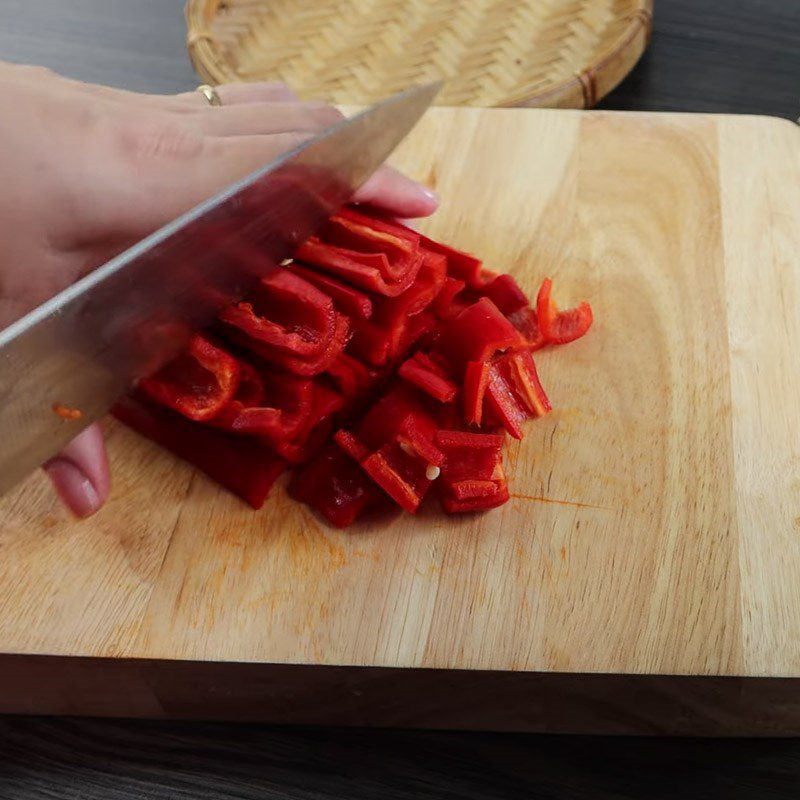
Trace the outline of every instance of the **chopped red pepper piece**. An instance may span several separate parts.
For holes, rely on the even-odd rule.
[[[421,332],[416,317],[423,314],[440,290],[444,279],[444,261],[440,256],[423,252],[423,262],[414,284],[399,296],[375,298],[373,317],[369,321],[355,320],[353,324],[353,336],[350,348],[353,353],[374,366],[382,366],[398,358],[413,342],[408,340],[418,338]]]
[[[447,276],[463,281],[470,288],[480,288],[485,282],[482,273],[482,264],[481,260],[471,255],[447,246],[426,237],[421,236],[422,247],[428,251],[444,255],[447,261]]]
[[[326,373],[339,391],[349,402],[362,399],[377,379],[377,374],[371,370],[358,360],[346,353],[342,353],[328,368]]]
[[[268,444],[282,457],[293,464],[302,463],[314,456],[324,444],[333,429],[334,415],[344,407],[344,399],[340,394],[318,380],[313,382],[313,391],[310,408],[304,416],[291,439],[263,440]]]
[[[527,340],[528,350],[535,351],[547,344],[546,340],[539,327],[535,309],[529,306],[524,307],[508,315],[508,319],[523,336]]]
[[[202,471],[213,480],[247,502],[255,509],[261,508],[274,482],[285,468],[285,462],[259,445],[256,441],[239,437],[190,421],[175,413],[149,402],[140,392],[134,397],[130,396],[120,399],[112,411],[115,417],[134,430],[152,440]]]
[[[419,252],[410,262],[403,273],[395,277],[391,273],[389,260],[384,253],[361,253],[321,242],[318,238],[312,237],[298,248],[295,258],[334,275],[354,285],[383,296],[396,297],[410,287],[414,281],[422,263],[422,256]]]
[[[187,349],[153,376],[140,381],[139,388],[148,396],[160,404],[177,411],[189,419],[199,421],[211,419],[232,399],[238,388],[240,377],[239,362],[229,353],[199,334],[194,334],[191,339]]]
[[[352,318],[363,319],[369,319],[372,315],[373,309],[372,300],[364,293],[332,277],[295,263],[290,267],[294,273],[315,286],[330,297],[339,311]]]
[[[438,484],[440,500],[445,511],[451,513],[488,509],[502,504],[508,500],[508,490],[502,467],[502,448],[504,440],[503,435],[469,433],[457,431],[439,431],[436,437],[436,444],[443,452],[445,459]]]
[[[537,298],[537,318],[543,337],[548,343],[563,344],[573,341],[583,336],[589,329],[593,321],[592,307],[585,301],[574,308],[564,311],[560,311],[551,296],[552,288],[552,280],[548,278],[542,282]]]
[[[381,495],[380,491],[359,465],[334,446],[329,446],[315,460],[296,472],[288,488],[290,496],[299,501],[306,503],[316,510],[331,524],[340,528],[349,526],[369,507],[377,503]]]
[[[541,416],[551,411],[551,405],[540,383],[532,357],[528,351],[510,354],[492,363],[486,395],[489,407],[500,423],[514,438],[522,439],[522,423],[527,419],[534,416]]]
[[[513,277],[507,274],[500,274],[489,281],[481,288],[481,294],[491,299],[504,315],[508,316],[519,310],[529,306],[529,300]]]
[[[457,392],[457,386],[450,378],[445,370],[427,355],[422,352],[418,352],[402,364],[398,371],[399,377],[416,386],[440,402],[449,402],[453,400]]]
[[[463,384],[463,399],[464,419],[468,424],[481,425],[483,414],[484,399],[489,380],[491,363],[487,361],[469,361],[466,366]]]
[[[401,507],[412,513],[418,508],[430,485],[429,469],[443,463],[443,455],[433,443],[437,428],[436,422],[423,404],[421,397],[412,390],[401,385],[391,390],[371,408],[359,424],[355,434],[341,431],[336,435],[336,440],[343,450],[356,459],[371,478]]]
[[[272,443],[291,441],[295,438],[311,413],[315,388],[311,379],[298,377],[271,370],[263,370],[264,379],[251,368],[253,374],[240,384],[240,391],[209,424],[241,434],[258,436]],[[241,390],[242,384],[248,387],[243,394]],[[257,380],[260,384],[257,389]]]
[[[434,350],[453,370],[454,374],[462,375],[467,363],[471,361],[489,361],[496,353],[510,349],[519,349],[525,347],[525,340],[489,298],[483,298],[463,311],[454,319],[444,325]]]
[[[459,279],[454,278],[448,275],[445,279],[444,283],[440,292],[435,299],[431,307],[436,315],[440,319],[450,319],[456,315],[454,308],[454,301],[457,295],[463,291],[466,285],[464,281]]]
[[[419,253],[420,245],[420,236],[404,226],[364,215],[353,209],[344,209],[338,214],[333,216],[321,231],[319,237],[323,242],[355,252],[370,254],[380,253],[386,256],[385,275],[395,280],[403,276],[412,266]]]

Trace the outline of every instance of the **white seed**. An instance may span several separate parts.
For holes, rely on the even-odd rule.
[[[441,471],[439,467],[432,464],[428,464],[426,471],[426,478],[430,481],[436,480],[440,475]]]
[[[415,456],[416,454],[414,450],[405,442],[401,442],[400,447],[403,452],[410,456]]]

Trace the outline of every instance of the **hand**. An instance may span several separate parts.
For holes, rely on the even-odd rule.
[[[302,102],[285,85],[264,83],[226,85],[217,89],[224,105],[212,108],[199,91],[173,96],[144,95],[66,80],[42,68],[0,64],[0,84],[6,108],[14,111],[0,116],[0,218],[11,235],[0,239],[0,329],[130,245],[233,181],[245,175],[342,117],[338,111],[325,104]],[[65,503],[77,516],[87,516],[100,508],[109,491],[108,467],[100,430],[92,425],[44,467]],[[399,217],[427,216],[435,210],[438,201],[432,192],[385,166],[353,198],[376,205]]]

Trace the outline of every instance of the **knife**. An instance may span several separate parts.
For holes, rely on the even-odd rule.
[[[434,83],[395,95],[352,118],[339,123],[210,198],[113,259],[0,332],[0,493],[4,492],[52,456],[84,428],[104,415],[118,397],[180,353],[193,332],[211,323],[221,308],[238,300],[326,221],[387,158],[432,102],[442,84]]]

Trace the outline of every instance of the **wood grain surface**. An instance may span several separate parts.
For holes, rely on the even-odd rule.
[[[800,673],[800,540],[797,536],[799,439],[790,421],[800,416],[800,375],[792,346],[800,325],[800,132],[789,122],[772,119],[520,110],[432,109],[393,160],[402,169],[437,186],[443,197],[443,209],[426,227],[433,235],[483,256],[491,268],[509,269],[529,291],[551,274],[565,303],[586,297],[595,307],[597,324],[589,336],[568,348],[542,354],[538,362],[557,411],[530,426],[527,439],[508,448],[513,500],[495,513],[452,519],[432,510],[363,523],[351,532],[332,531],[278,488],[262,512],[255,513],[193,470],[117,425],[108,429],[115,488],[106,508],[85,523],[67,521],[38,475],[0,504],[0,585],[14,588],[0,597],[0,645],[4,653],[245,662],[528,672],[799,677]],[[454,202],[466,186],[479,187],[466,203]]]

